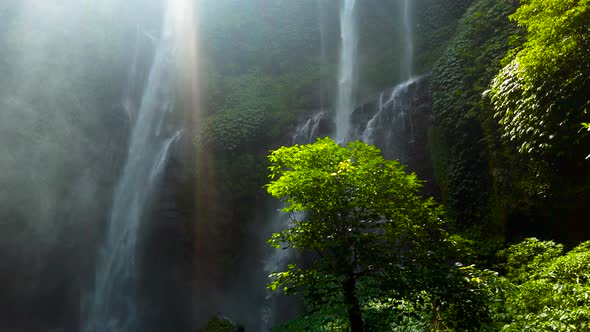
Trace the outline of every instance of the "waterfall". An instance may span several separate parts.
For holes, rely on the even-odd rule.
[[[414,62],[413,58],[414,56],[413,19],[413,15],[412,0],[403,0],[403,9],[402,11],[403,15],[402,22],[403,20],[404,42],[404,48],[403,61],[401,61],[401,72],[403,80],[407,80],[411,79],[414,73]]]
[[[143,216],[147,204],[158,185],[171,145],[181,136],[182,130],[167,128],[166,114],[174,109],[173,70],[174,41],[172,9],[174,1],[169,1],[148,78],[145,84],[131,133],[127,159],[121,176],[115,189],[106,239],[98,258],[94,288],[83,302],[81,330],[87,332],[122,332],[139,330],[139,304],[137,299],[139,274],[138,257],[140,253],[138,249]],[[136,65],[132,65],[130,75],[135,75]]]
[[[265,304],[261,310],[261,331],[270,331],[273,326],[281,322],[277,314],[284,314],[284,308],[281,308],[280,298],[277,293],[267,288],[265,290]],[[283,271],[287,269],[287,264],[299,259],[299,255],[297,251],[293,249],[283,249],[279,250],[272,248],[272,252],[266,256],[263,262],[263,269],[266,275],[279,271]],[[272,231],[276,232],[286,228],[292,226],[292,222],[289,216],[284,213],[277,213],[272,221]],[[297,307],[292,298],[286,298],[282,297],[283,302],[289,301],[290,311],[297,312]]]
[[[292,138],[292,144],[306,144],[313,143],[316,139],[320,137],[320,134],[322,122],[326,117],[327,113],[322,111],[313,115],[305,121],[297,126],[295,130],[294,134]]]
[[[376,145],[381,148],[384,154],[388,157],[407,162],[408,156],[404,143],[413,144],[416,140],[416,133],[413,113],[417,107],[414,103],[420,99],[416,85],[424,77],[414,77],[414,68],[413,13],[412,0],[403,0],[401,13],[403,25],[403,52],[400,64],[400,71],[401,77],[404,81],[390,90],[379,94],[377,110],[373,117],[368,121],[364,129],[356,135],[365,143]]]
[[[350,139],[351,131],[351,116],[355,108],[354,93],[356,86],[356,71],[355,73],[358,39],[355,12],[356,0],[344,0],[340,14],[341,36],[341,43],[337,89],[336,112],[335,122],[336,128],[335,140],[341,143]],[[403,25],[403,35],[402,39],[403,47],[402,61],[400,61],[400,78],[406,82],[401,84],[411,84],[414,73],[414,31],[413,26],[414,22],[413,17],[414,13],[412,0],[402,0],[400,14]]]
[[[400,151],[389,153],[398,145],[405,142],[412,143],[415,139],[414,121],[412,114],[415,108],[416,92],[415,83],[423,78],[414,78],[400,84],[389,91],[380,93],[379,100],[376,113],[367,123],[359,138],[364,142],[368,144],[378,145],[382,149],[384,153],[391,154],[391,157],[404,161],[404,154]],[[387,96],[386,100],[383,99]]]
[[[350,129],[350,118],[354,108],[354,99],[353,95],[356,83],[355,71],[356,61],[356,56],[358,40],[355,13],[356,0],[345,0],[340,14],[341,34],[341,43],[340,56],[337,93],[336,110],[336,132],[335,139],[339,142],[344,142],[348,137]]]
[[[432,173],[428,141],[428,134],[432,124],[432,101],[430,93],[428,76],[420,76],[411,79],[383,92],[355,110],[352,117],[354,126],[354,136],[364,142],[378,147],[385,159],[396,159],[425,179],[432,179]],[[434,189],[431,186],[428,190]]]

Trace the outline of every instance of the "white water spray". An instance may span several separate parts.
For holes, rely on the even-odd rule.
[[[354,109],[354,99],[353,95],[356,83],[356,76],[355,72],[358,40],[355,12],[356,0],[345,0],[340,14],[341,34],[341,44],[338,83],[338,87],[336,109],[336,133],[335,138],[337,142],[344,142],[348,137],[351,128],[350,119],[352,113]]]
[[[138,256],[138,241],[146,206],[158,185],[171,145],[180,137],[182,130],[163,130],[166,114],[174,108],[173,78],[174,40],[174,0],[168,4],[160,37],[144,90],[131,134],[127,160],[115,191],[106,239],[98,260],[94,289],[83,305],[83,313],[81,330],[85,332],[120,332],[135,331],[139,329],[139,314],[137,296],[137,284],[139,279]]]

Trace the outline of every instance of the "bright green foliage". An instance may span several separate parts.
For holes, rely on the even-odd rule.
[[[292,264],[287,271],[273,273],[274,280],[270,286],[273,290],[280,288],[287,292],[302,288],[306,290],[307,308],[313,311],[323,312],[329,307],[331,313],[305,316],[292,324],[312,324],[319,331],[329,324],[335,324],[346,316],[346,310],[337,306],[349,305],[343,285],[346,280],[354,280],[354,292],[362,309],[367,331],[380,331],[406,326],[445,326],[449,328],[476,327],[490,320],[490,314],[477,273],[488,273],[468,267],[453,266],[458,250],[465,242],[458,237],[450,236],[443,228],[442,208],[432,200],[420,197],[421,181],[413,174],[407,174],[397,161],[383,160],[377,148],[357,141],[342,147],[327,137],[313,144],[279,148],[269,156],[272,181],[267,186],[268,193],[284,201],[283,211],[292,215],[291,227],[273,235],[269,242],[277,248],[292,248],[313,253],[313,264],[302,268]],[[464,315],[473,319],[458,319]]]
[[[507,189],[505,197],[515,196],[498,206],[518,206],[517,216],[529,216],[548,235],[579,241],[585,239],[584,232],[568,231],[579,227],[578,222],[586,217],[586,204],[590,195],[590,164],[584,161],[590,152],[589,132],[581,130],[580,124],[590,118],[590,74],[590,0],[525,0],[510,18],[526,31],[523,44],[508,53],[503,62],[504,67],[491,83],[491,88],[486,94],[490,99],[504,144],[516,153],[507,154],[504,175],[508,189],[512,182],[514,190]],[[560,215],[561,224],[557,227],[548,215]],[[521,192],[519,196],[512,194]]]
[[[501,251],[499,255],[505,257],[506,261],[507,277],[514,282],[521,283],[528,281],[532,277],[536,277],[540,271],[538,271],[539,267],[549,262],[562,254],[563,250],[563,246],[552,241],[540,241],[534,238],[529,238],[518,244],[512,246],[508,249]]]
[[[575,148],[581,140],[578,136],[579,124],[590,115],[590,40],[590,0],[525,0],[515,14],[510,17],[527,30],[527,39],[523,46],[510,53],[505,60],[507,64],[493,81],[491,92],[493,104],[506,138],[516,142],[521,153],[561,155],[579,153]]]
[[[590,329],[590,241],[581,244],[566,254],[562,256],[562,246],[549,241],[541,241],[534,239],[528,239],[523,242],[507,249],[500,254],[508,260],[506,266],[508,279],[516,285],[509,293],[506,300],[506,307],[512,321],[504,326],[503,331],[586,331]]]
[[[353,273],[359,276],[383,270],[384,266],[380,265],[379,259],[397,259],[390,264],[403,264],[408,257],[427,256],[444,234],[440,227],[442,223],[441,210],[432,199],[423,199],[418,194],[421,184],[416,175],[406,173],[397,161],[383,160],[377,148],[357,141],[342,147],[327,137],[313,144],[284,147],[272,152],[269,157],[272,182],[267,187],[269,193],[285,202],[284,211],[292,214],[294,222],[292,226],[279,233],[274,234],[270,242],[275,247],[287,246],[302,250],[311,250],[322,254],[317,261],[321,267],[296,274],[305,278],[297,283],[304,283],[327,272],[335,276]],[[278,274],[277,283],[282,284],[295,281],[295,274]],[[401,258],[402,251],[407,258]]]

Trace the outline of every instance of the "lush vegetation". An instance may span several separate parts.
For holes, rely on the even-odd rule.
[[[587,49],[587,26],[583,23],[589,8],[584,2],[542,1],[476,1],[464,15],[455,38],[433,69],[433,90],[435,126],[432,132],[432,151],[437,180],[441,187],[443,201],[452,211],[459,225],[477,238],[479,233],[486,236],[481,240],[489,247],[488,254],[501,247],[503,239],[514,240],[529,235],[557,238],[572,244],[583,239],[587,228],[578,222],[583,216],[583,202],[588,200],[588,164],[582,160],[588,155],[589,143],[581,124],[586,118],[589,91],[587,82],[588,60],[582,49]],[[553,221],[553,215],[561,215],[562,224],[558,227]],[[497,241],[488,241],[494,233]]]
[[[277,329],[286,331],[311,330],[359,329],[363,324],[366,331],[437,330],[470,331],[585,330],[588,283],[584,268],[589,246],[576,244],[588,238],[590,227],[584,222],[590,197],[590,130],[589,7],[588,1],[492,0],[460,1],[418,0],[415,7],[416,73],[431,73],[434,125],[430,133],[430,147],[440,199],[447,209],[418,195],[422,183],[393,161],[382,160],[376,149],[356,142],[343,148],[326,139],[312,145],[279,148],[270,157],[273,180],[265,189],[285,202],[284,211],[293,215],[292,226],[274,235],[270,242],[276,247],[305,251],[304,260],[274,274],[271,288],[305,295],[306,313]],[[205,10],[227,14],[227,21],[208,14],[203,23],[207,45],[208,113],[195,140],[201,153],[209,153],[207,164],[198,167],[202,179],[213,174],[216,194],[234,208],[229,212],[209,214],[217,218],[221,214],[246,229],[261,201],[267,150],[289,143],[288,131],[300,114],[329,107],[333,98],[338,46],[337,2],[255,0],[255,7],[224,0]],[[360,25],[359,100],[400,81],[400,53],[396,46],[402,32],[392,5],[381,1],[363,2],[358,11]],[[573,250],[564,255],[562,245],[530,239],[506,249],[508,243],[516,243],[529,236],[558,240]],[[233,245],[240,248],[241,233],[230,231]],[[226,255],[230,266],[239,253]],[[268,15],[254,9],[264,6]]]
[[[278,249],[292,248],[308,254],[309,260],[301,266],[290,264],[288,270],[273,273],[274,281],[269,285],[273,290],[281,289],[288,293],[304,291],[309,314],[281,328],[287,330],[328,330],[336,328],[349,328],[353,331],[379,331],[409,328],[418,329],[477,329],[492,321],[489,296],[494,293],[482,285],[481,278],[493,279],[495,274],[458,263],[460,258],[468,259],[469,242],[447,233],[443,209],[431,199],[423,199],[419,194],[421,183],[414,174],[409,174],[395,161],[383,160],[378,149],[360,142],[352,142],[343,148],[327,137],[313,144],[284,147],[272,152],[269,157],[272,182],[267,185],[268,192],[284,202],[283,212],[291,214],[291,226],[273,235],[269,242]],[[495,282],[491,281],[485,286],[490,287]]]
[[[278,250],[293,249],[311,253],[303,266],[289,264],[287,271],[278,271],[272,274],[273,280],[269,287],[291,293],[304,290],[308,314],[277,329],[281,331],[305,330],[326,331],[341,328],[353,331],[420,330],[452,331],[461,330],[551,331],[577,331],[587,329],[590,316],[590,242],[585,242],[563,256],[563,245],[531,238],[498,253],[505,276],[489,270],[481,270],[472,265],[465,266],[457,260],[470,258],[460,251],[469,248],[468,242],[446,232],[442,209],[430,199],[423,199],[418,194],[421,183],[414,174],[408,174],[394,161],[383,160],[376,148],[356,141],[343,148],[327,137],[313,144],[279,148],[269,155],[271,180],[267,187],[268,193],[284,201],[283,211],[291,216],[291,226],[273,235],[269,242]]]
[[[585,242],[579,245],[564,255],[563,246],[550,241],[541,241],[531,238],[500,252],[500,256],[505,259],[506,278],[509,282],[505,304],[509,320],[502,330],[508,331],[584,331],[590,329],[590,242]]]
[[[418,269],[407,268],[399,258],[400,239],[412,238],[403,232],[388,232],[387,214],[377,207],[400,202],[377,185],[385,183],[402,196],[406,193],[379,176],[367,179],[355,153],[368,148],[355,143],[341,148],[328,141],[320,141],[313,145],[282,148],[271,154],[271,172],[275,180],[268,186],[269,192],[286,203],[284,211],[294,213],[292,226],[277,234],[269,241],[276,247],[315,251],[302,266],[290,265],[287,271],[277,272],[270,287],[291,292],[302,291],[306,301],[307,314],[280,327],[278,331],[360,329],[351,312],[351,306],[361,315],[366,331],[436,330],[441,331],[581,331],[589,329],[590,280],[589,276],[590,244],[578,243],[589,235],[583,221],[589,196],[589,126],[590,85],[589,30],[590,6],[588,1],[474,1],[459,22],[458,30],[442,55],[435,49],[430,55],[439,56],[432,73],[435,125],[431,133],[432,155],[443,202],[449,207],[448,214],[434,214],[455,223],[435,223],[441,232],[433,241],[447,243],[435,250],[417,245],[417,252],[403,252]],[[354,224],[354,206],[361,201],[355,195],[366,198],[375,209],[359,219],[373,222]],[[564,245],[532,238],[506,248],[506,241],[517,242],[528,235],[565,240],[572,250],[564,254]],[[416,231],[416,243],[420,243],[421,218],[409,212],[408,222],[402,229]],[[354,281],[356,301],[348,301],[345,280],[358,271]],[[471,252],[468,239],[448,235],[453,230],[475,241],[478,247]],[[420,251],[433,255],[433,261],[412,260],[408,257],[420,257]],[[374,152],[367,157],[378,165],[387,164]],[[414,182],[402,182],[412,192]],[[440,205],[430,205],[431,211],[440,211]],[[422,54],[422,65],[430,60]],[[344,196],[348,205],[338,204]],[[471,260],[488,269],[477,268]],[[556,215],[562,222],[555,225]]]
[[[525,30],[524,43],[510,51],[503,60],[504,66],[492,83],[488,93],[495,117],[499,123],[499,132],[512,150],[517,150],[522,156],[518,163],[531,159],[529,168],[524,174],[528,177],[524,189],[539,201],[550,202],[550,209],[554,211],[562,207],[571,228],[584,213],[583,201],[587,201],[590,196],[588,177],[590,165],[584,160],[590,151],[588,133],[580,126],[588,117],[590,110],[590,77],[590,58],[588,54],[590,30],[587,23],[590,18],[590,4],[586,1],[524,1],[510,18]]]
[[[500,121],[504,136],[517,143],[520,152],[535,156],[549,155],[554,156],[565,157],[579,152],[581,139],[578,134],[580,123],[590,116],[590,101],[587,96],[590,91],[590,53],[590,41],[588,37],[590,33],[590,1],[533,1],[524,1],[511,18],[528,31],[523,45],[511,51],[504,60],[506,64],[493,82],[491,92],[494,109]],[[562,148],[569,145],[567,151]]]
[[[324,302],[326,298],[341,298],[347,310],[351,329],[355,331],[363,331],[363,323],[357,285],[367,278],[396,279],[393,283],[397,292],[407,291],[408,285],[400,280],[418,281],[409,275],[425,268],[431,268],[449,259],[443,249],[447,244],[448,236],[442,229],[442,212],[432,200],[422,199],[418,194],[421,185],[415,174],[407,174],[397,162],[383,159],[376,148],[357,141],[342,147],[327,137],[313,144],[279,148],[269,156],[272,181],[267,187],[269,193],[285,202],[283,211],[291,214],[292,226],[272,236],[271,242],[277,249],[283,247],[315,252],[318,256],[310,267],[300,268],[294,264],[289,265],[289,271],[275,273],[272,288],[283,287],[287,292],[292,287],[310,285],[309,299],[313,297],[315,305]]]

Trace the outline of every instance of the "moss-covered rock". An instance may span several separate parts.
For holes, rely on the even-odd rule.
[[[436,63],[433,70],[432,81],[435,127],[431,133],[432,151],[436,178],[441,187],[444,201],[454,213],[461,228],[465,231],[471,231],[477,237],[495,235],[501,239],[503,232],[503,213],[494,211],[494,206],[499,204],[495,200],[497,171],[494,164],[497,154],[502,154],[502,147],[498,147],[498,139],[490,106],[482,95],[495,75],[501,67],[500,62],[509,48],[511,36],[519,32],[516,27],[507,17],[516,10],[514,2],[498,0],[481,0],[473,3],[459,23],[458,32],[443,56]]]

